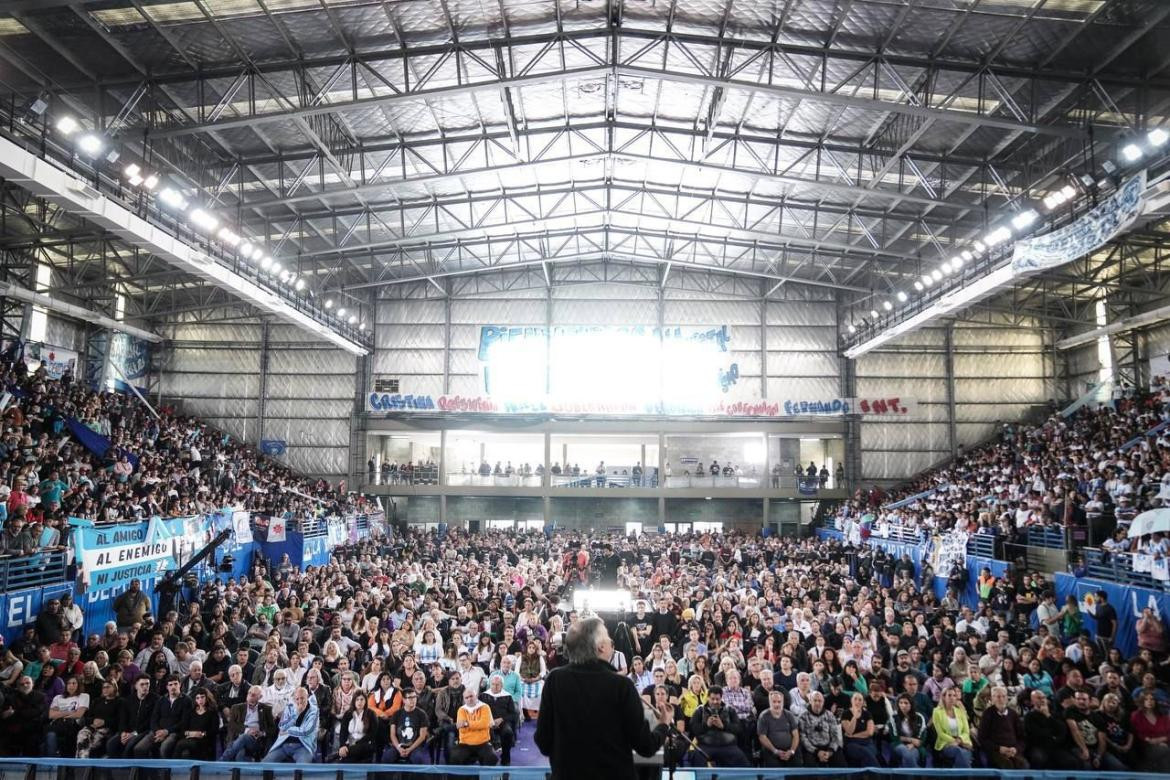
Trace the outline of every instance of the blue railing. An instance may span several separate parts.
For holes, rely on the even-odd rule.
[[[326,778],[362,778],[369,780],[398,773],[404,776],[452,776],[516,780],[546,780],[551,775],[548,767],[417,766],[406,764],[279,764],[152,760],[88,759],[0,758],[0,777],[31,778],[43,773],[51,773],[56,777],[73,768],[76,777],[92,777],[95,769],[112,778],[148,776],[143,770],[159,770],[157,777],[241,778],[272,777],[316,780]],[[727,780],[743,778],[834,777],[869,775],[882,778],[938,776],[939,769],[842,768],[838,769],[805,768],[783,769],[739,768],[679,768],[675,774],[676,780]],[[964,778],[1031,778],[1035,780],[1153,780],[1166,775],[1135,772],[1082,772],[1032,769],[1024,770],[962,769]]]
[[[967,543],[967,554],[987,558],[996,559],[996,544],[997,536],[994,534],[981,534],[977,533],[970,536]]]
[[[1087,576],[1121,584],[1158,590],[1170,590],[1170,582],[1154,579],[1149,572],[1136,572],[1132,561],[1134,557],[1131,553],[1110,553],[1100,549],[1089,548],[1083,550],[1084,560]]]
[[[1067,547],[1066,542],[1065,529],[1062,527],[1032,526],[1027,529],[1027,542],[1029,546],[1063,550]]]
[[[10,557],[0,557],[0,593],[6,593],[21,589],[58,583],[66,581],[67,571],[65,550],[59,550],[48,552],[39,552],[28,556]]]

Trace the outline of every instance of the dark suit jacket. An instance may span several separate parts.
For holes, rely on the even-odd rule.
[[[234,705],[230,709],[227,724],[227,741],[229,745],[245,731],[246,702]],[[264,703],[258,704],[260,729],[263,734],[263,741],[268,742],[274,739],[278,732],[270,704]]]
[[[597,778],[632,780],[636,777],[633,759],[633,751],[649,758],[661,747],[666,734],[664,725],[650,730],[638,692],[630,680],[617,674],[608,663],[598,660],[557,668],[550,673],[543,689],[535,739],[540,752],[549,757],[554,780],[593,780]]]

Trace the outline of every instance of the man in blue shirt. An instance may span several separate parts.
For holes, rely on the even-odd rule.
[[[298,687],[281,717],[278,729],[278,736],[273,746],[263,760],[264,763],[277,762],[312,763],[316,748],[319,711],[315,698],[311,697],[306,689]]]

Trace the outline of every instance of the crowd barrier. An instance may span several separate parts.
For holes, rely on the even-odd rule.
[[[39,777],[84,780],[101,777],[132,780],[154,776],[163,780],[175,780],[180,777],[234,780],[253,777],[304,780],[382,780],[388,777],[471,777],[486,780],[546,780],[552,776],[548,767],[508,767],[381,765],[373,764],[279,764],[152,760],[0,758],[0,777],[4,780],[35,780]],[[832,768],[767,769],[753,768],[677,768],[673,780],[764,780],[768,778],[868,776],[872,778],[937,777],[939,769],[867,768]],[[1165,775],[1134,772],[1074,772],[1070,771],[972,769],[961,770],[963,778],[1058,780],[1152,780]],[[661,778],[667,780],[670,771],[663,768]]]
[[[327,565],[331,550],[375,533],[386,534],[385,513],[352,514],[327,520],[316,518],[288,521],[285,533],[268,535],[276,524],[271,517],[224,509],[209,515],[183,518],[156,518],[150,521],[97,525],[91,521],[71,518],[70,550],[39,552],[29,556],[0,557],[0,635],[8,642],[15,640],[25,625],[34,621],[44,601],[72,592],[84,612],[84,633],[103,633],[105,623],[114,619],[113,601],[129,587],[130,579],[138,579],[149,598],[153,615],[171,604],[162,604],[154,586],[165,573],[177,569],[222,529],[233,532],[217,550],[214,560],[222,563],[231,555],[231,569],[224,571],[209,558],[191,570],[200,584],[217,577],[246,576],[257,551],[277,565],[285,553],[298,567]],[[159,555],[154,548],[158,542],[166,542],[168,553]],[[184,598],[194,595],[185,588],[179,592]]]
[[[67,558],[65,550],[56,550],[49,552],[38,553],[30,556],[0,556],[0,593],[6,593],[17,590],[56,583],[64,581],[67,575]]]

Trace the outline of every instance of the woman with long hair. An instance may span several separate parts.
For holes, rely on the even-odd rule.
[[[389,744],[390,721],[401,707],[402,699],[400,691],[393,684],[393,676],[388,672],[381,672],[377,677],[367,701],[367,708],[375,718],[373,735],[374,747],[378,754]]]
[[[966,769],[972,766],[973,746],[966,710],[962,705],[959,689],[952,686],[943,691],[941,701],[932,713],[932,722],[936,735],[934,749],[956,769]]]
[[[1170,716],[1165,713],[1159,705],[1153,691],[1142,691],[1137,698],[1137,709],[1130,715],[1130,722],[1136,741],[1137,765],[1142,771],[1163,772],[1170,763]]]
[[[375,753],[375,732],[377,728],[374,715],[369,708],[367,698],[361,694],[353,697],[351,706],[338,719],[339,738],[337,751],[327,757],[326,762],[360,763],[370,761]]]
[[[48,722],[45,738],[46,755],[51,757],[72,756],[76,754],[76,740],[90,705],[90,696],[83,690],[80,678],[71,675],[64,685],[61,693],[51,698],[46,694],[45,698],[51,702],[48,714]],[[46,670],[53,670],[52,664],[46,664],[42,671],[42,680]],[[61,682],[54,675],[54,681]]]
[[[521,708],[529,719],[535,720],[540,707],[540,702],[544,681],[547,676],[547,666],[544,655],[540,650],[539,641],[530,638],[520,659],[519,673],[522,684]]]
[[[192,706],[180,727],[181,738],[175,747],[175,758],[210,761],[215,759],[215,743],[219,728],[219,715],[213,694],[205,688],[198,688],[192,695]]]
[[[906,694],[902,694],[897,698],[893,722],[889,734],[898,765],[904,768],[918,768],[922,766],[925,756],[923,741],[926,725],[925,720],[921,714],[915,710],[912,698]]]
[[[698,674],[694,674],[688,679],[687,687],[680,696],[679,705],[683,716],[688,720],[699,707],[706,703],[708,686],[703,677]]]

